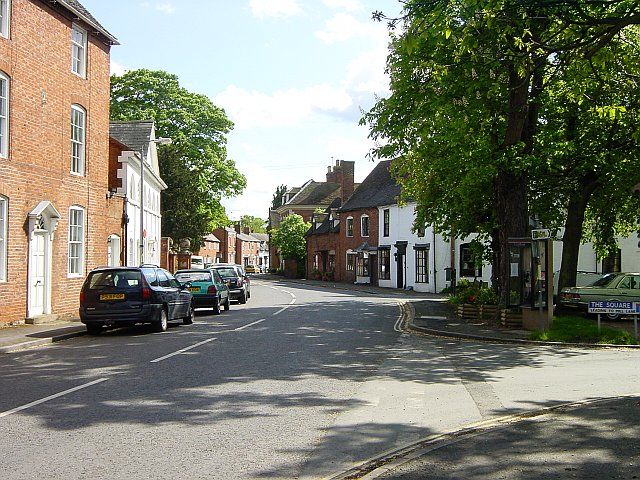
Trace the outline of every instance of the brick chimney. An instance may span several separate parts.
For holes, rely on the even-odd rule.
[[[349,197],[354,193],[354,179],[355,161],[350,161],[340,160],[338,165],[334,169],[337,179],[336,183],[340,183],[341,189],[341,200],[343,205]]]
[[[329,183],[339,183],[339,181],[337,178],[336,173],[333,166],[328,166],[328,170],[326,176],[326,182]]]

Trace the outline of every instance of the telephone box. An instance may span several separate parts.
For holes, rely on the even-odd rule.
[[[508,308],[521,308],[523,320],[523,327],[528,330],[543,330],[548,329],[552,322],[553,314],[553,275],[552,240],[549,238],[534,240],[530,238],[510,238],[508,242],[509,254],[509,261]]]

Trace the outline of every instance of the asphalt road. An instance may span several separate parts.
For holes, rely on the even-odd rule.
[[[0,357],[0,479],[49,478],[207,478],[211,479],[324,478],[393,447],[489,418],[566,402],[640,391],[640,352],[536,348],[449,341],[398,333],[398,297],[336,291],[257,280],[252,287],[252,297],[246,305],[235,304],[220,316],[199,313],[193,326],[174,326],[166,333],[154,334],[147,328],[121,329],[96,337],[80,337],[45,348]]]

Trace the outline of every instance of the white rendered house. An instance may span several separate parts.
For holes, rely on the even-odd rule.
[[[156,144],[155,127],[153,121],[134,121],[130,122],[110,122],[110,136],[129,149],[123,149],[118,157],[119,166],[116,177],[122,181],[116,193],[125,196],[124,216],[125,228],[125,238],[120,240],[121,248],[125,249],[125,266],[135,266],[145,263],[159,265],[161,244],[161,192],[168,187],[160,177]],[[109,256],[113,259],[119,257],[115,252]],[[140,169],[144,163],[144,172]]]

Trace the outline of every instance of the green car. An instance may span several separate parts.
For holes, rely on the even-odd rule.
[[[215,314],[220,314],[223,306],[225,311],[230,310],[230,299],[229,288],[220,276],[218,272],[212,269],[192,269],[188,270],[179,270],[175,273],[175,277],[182,285],[189,284],[188,289],[191,293],[193,297],[192,304],[194,308],[213,308]]]
[[[563,289],[561,293],[559,303],[560,307],[564,307],[582,310],[586,312],[590,301],[613,301],[640,302],[640,273],[612,273],[604,276],[591,285],[582,287],[571,287]],[[621,314],[605,314],[609,319],[613,320],[618,318]]]

